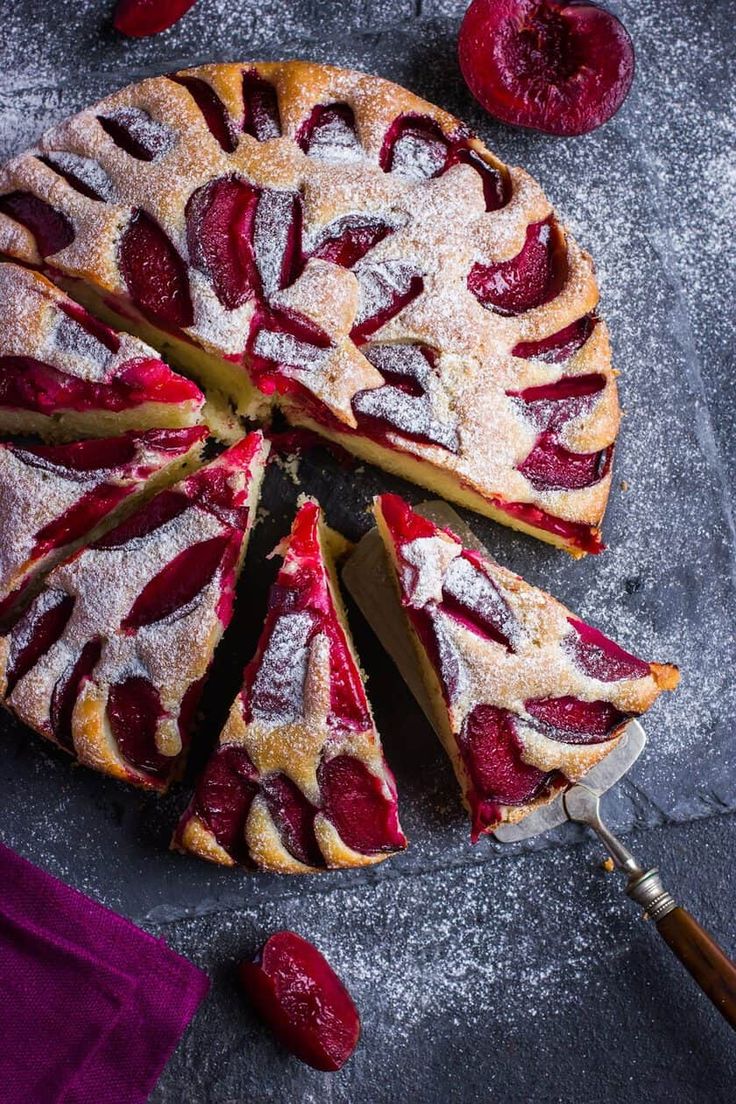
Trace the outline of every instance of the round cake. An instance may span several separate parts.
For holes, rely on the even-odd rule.
[[[476,511],[580,555],[601,550],[600,524],[610,488],[612,455],[620,415],[606,327],[597,315],[598,291],[591,260],[562,226],[540,188],[525,171],[504,165],[458,120],[390,82],[355,72],[301,62],[211,65],[144,80],[60,124],[0,171],[0,254],[38,270],[104,322],[135,334],[207,390],[211,426],[224,437],[240,435],[243,420],[268,421],[277,407],[293,425],[309,428],[367,460]],[[17,386],[0,389],[0,430],[18,425]],[[0,375],[33,371],[0,350]],[[11,298],[0,305],[0,321],[19,306]]]

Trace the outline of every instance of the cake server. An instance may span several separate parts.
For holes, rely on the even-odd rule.
[[[626,878],[625,893],[643,909],[645,918],[653,920],[660,935],[729,1024],[736,1030],[736,967],[706,930],[680,905],[664,887],[657,869],[644,867],[604,823],[600,810],[600,798],[628,772],[646,746],[646,734],[638,721],[631,720],[615,750],[585,774],[582,780],[518,823],[499,827],[493,835],[503,844],[521,842],[572,820],[593,830],[607,850],[615,866]],[[375,527],[362,538],[346,563],[342,573],[346,587],[385,649],[390,655],[431,724],[432,713],[415,658],[414,648],[406,622],[397,601],[381,539]],[[451,528],[467,546],[486,552],[481,543],[453,509],[438,500],[414,508],[434,522]]]

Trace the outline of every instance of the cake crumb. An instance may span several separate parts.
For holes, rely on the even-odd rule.
[[[300,457],[297,453],[285,454],[280,454],[276,453],[273,457],[273,461],[287,476],[296,487],[301,486],[300,472],[299,471]]]

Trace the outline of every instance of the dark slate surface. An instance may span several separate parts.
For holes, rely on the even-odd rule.
[[[736,1065],[733,1033],[676,964],[650,924],[642,922],[621,892],[617,877],[600,871],[600,848],[585,846],[406,880],[381,879],[357,893],[348,887],[321,894],[309,886],[293,887],[281,901],[251,902],[236,911],[152,929],[210,972],[214,988],[152,1097],[153,1104],[494,1104],[727,1104],[733,1103]],[[246,1005],[233,978],[234,964],[282,925],[296,929],[326,950],[354,994],[363,1016],[363,1038],[352,1060],[336,1075],[318,1074],[280,1052]],[[676,825],[635,834],[628,843],[647,860],[658,864],[696,915],[707,918],[715,937],[735,946],[733,861],[736,818],[728,816],[693,825]]]
[[[239,878],[166,853],[166,842],[186,790],[157,802],[70,767],[66,759],[8,726],[0,747],[0,836],[27,856],[160,933],[214,972],[214,992],[154,1094],[158,1104],[318,1101],[638,1100],[643,1091],[656,1102],[733,1100],[733,1050],[727,1031],[688,987],[618,892],[615,880],[597,876],[591,847],[499,858],[486,846],[470,850],[450,773],[414,705],[364,625],[354,622],[386,748],[398,777],[412,850],[368,874],[324,876],[317,881]],[[615,824],[666,827],[634,837],[645,858],[660,860],[672,883],[732,947],[736,944],[732,858],[736,824],[730,815],[691,825],[674,824],[736,807],[733,728],[734,542],[728,480],[734,478],[736,396],[730,362],[734,282],[730,238],[734,196],[727,63],[733,53],[734,2],[703,6],[693,0],[619,5],[638,48],[638,77],[632,96],[613,123],[586,138],[561,142],[509,130],[485,118],[464,89],[453,56],[461,0],[353,0],[321,5],[317,0],[201,0],[180,26],[152,41],[122,42],[110,32],[107,3],[0,2],[0,154],[18,152],[48,124],[134,78],[213,58],[306,56],[391,76],[466,118],[504,158],[534,172],[597,262],[627,410],[616,473],[629,490],[615,490],[606,524],[610,553],[581,563],[470,517],[496,555],[644,654],[681,663],[685,679],[675,698],[660,704],[647,723],[651,746],[608,809]],[[366,1021],[364,1044],[338,1078],[318,1076],[278,1053],[242,1006],[231,981],[231,962],[277,926],[293,926],[322,945],[354,989]],[[253,643],[273,566],[262,558],[283,532],[299,489],[319,492],[331,522],[353,537],[367,524],[363,510],[374,490],[401,485],[369,470],[344,471],[321,451],[301,462],[299,488],[284,469],[272,469],[232,629],[208,692],[198,763],[214,738]]]

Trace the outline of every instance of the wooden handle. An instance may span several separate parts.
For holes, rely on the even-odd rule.
[[[736,964],[726,956],[720,947],[687,910],[677,906],[656,923],[657,929],[672,950],[732,1028],[736,1029]]]

